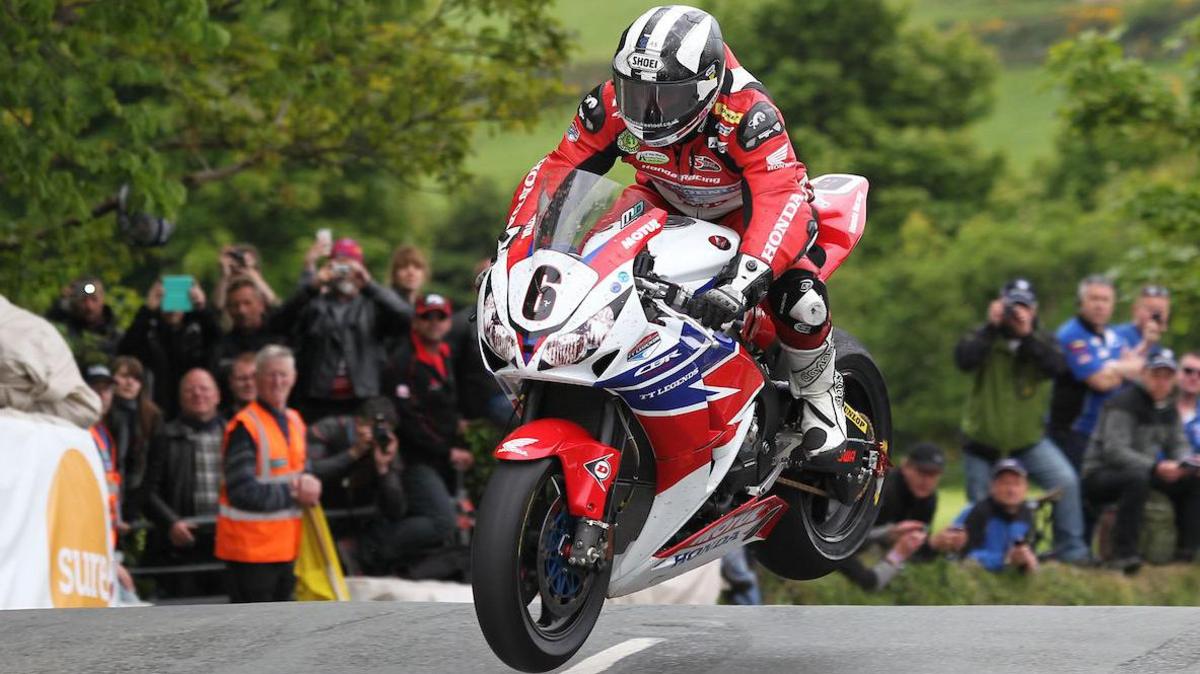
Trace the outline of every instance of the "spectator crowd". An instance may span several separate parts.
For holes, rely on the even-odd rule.
[[[44,381],[60,382],[47,413],[88,428],[100,449],[110,493],[113,532],[129,569],[149,580],[139,586],[155,600],[228,594],[233,601],[281,600],[292,596],[303,506],[323,505],[342,560],[352,573],[461,575],[461,564],[429,564],[430,558],[466,559],[457,548],[470,525],[462,485],[475,460],[463,437],[471,422],[505,425],[512,409],[481,363],[466,309],[455,314],[448,298],[423,292],[431,271],[425,254],[411,245],[395,250],[387,281],[380,284],[368,272],[361,247],[353,240],[317,236],[294,289],[277,294],[263,276],[259,251],[245,244],[222,249],[219,278],[210,297],[192,277],[164,277],[152,284],[129,325],[120,325],[98,277],[75,280],[46,314],[71,352],[29,357],[50,363]],[[0,308],[17,344],[47,328],[45,322],[0,298]],[[31,391],[5,386],[0,406],[38,410]]]
[[[318,236],[292,291],[277,294],[263,277],[259,252],[248,244],[225,247],[212,297],[191,277],[166,277],[153,283],[129,325],[119,325],[99,277],[77,278],[47,313],[71,351],[44,355],[57,417],[88,427],[104,459],[114,530],[136,575],[146,575],[153,599],[228,594],[235,601],[281,600],[292,596],[303,506],[324,505],[340,556],[350,573],[450,577],[460,573],[471,508],[462,485],[476,464],[464,435],[473,422],[503,428],[513,411],[480,360],[468,307],[455,312],[447,297],[423,292],[431,271],[425,254],[410,245],[395,250],[385,283],[374,280],[356,241]],[[884,486],[879,517],[863,551],[839,568],[854,584],[873,590],[886,586],[907,564],[946,556],[971,561],[991,571],[1035,572],[1046,559],[1135,573],[1141,565],[1146,503],[1156,498],[1172,507],[1175,561],[1195,561],[1200,539],[1200,352],[1176,353],[1162,342],[1171,313],[1170,291],[1154,284],[1139,289],[1128,324],[1111,325],[1117,293],[1111,279],[1091,275],[1078,283],[1077,314],[1051,334],[1041,328],[1034,285],[1021,277],[1008,282],[984,310],[984,320],[958,341],[952,359],[970,382],[964,403],[961,450],[968,505],[946,529],[932,531],[947,456],[935,443],[916,443],[898,459]],[[0,296],[0,327],[32,344],[42,324]],[[756,601],[758,590],[744,556],[725,562],[736,593]],[[27,408],[40,392],[6,386],[0,406]],[[157,569],[225,570],[221,573],[148,573]],[[1043,500],[1029,499],[1030,482],[1046,491]]]
[[[970,560],[993,572],[1010,568],[1033,573],[1045,559],[1134,573],[1143,565],[1148,537],[1145,513],[1152,498],[1168,503],[1173,515],[1167,538],[1173,541],[1173,553],[1157,561],[1196,562],[1200,544],[1200,352],[1187,351],[1178,356],[1163,340],[1171,313],[1170,290],[1159,285],[1142,286],[1133,302],[1130,322],[1112,325],[1117,290],[1109,278],[1097,275],[1084,278],[1077,287],[1077,314],[1051,334],[1039,327],[1037,297],[1030,281],[1019,278],[1008,282],[986,308],[985,321],[959,339],[953,355],[957,367],[970,379],[961,426],[963,464],[968,504],[950,526],[933,534],[931,529],[946,458],[939,447],[926,443],[913,446],[886,481],[879,518],[869,540],[883,555],[873,567],[864,563],[862,556],[848,560],[840,570],[856,584],[871,591],[884,587],[908,561],[919,562],[942,556]],[[1040,499],[1029,498],[1030,481],[1046,491]]]

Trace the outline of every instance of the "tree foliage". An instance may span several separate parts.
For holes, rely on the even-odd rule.
[[[447,185],[459,182],[472,134],[480,122],[529,123],[535,110],[561,87],[557,73],[565,58],[565,35],[538,0],[379,0],[334,3],[320,0],[131,0],[120,2],[30,0],[5,3],[0,33],[0,287],[19,296],[33,294],[74,272],[73,263],[112,270],[131,263],[130,255],[112,240],[111,219],[96,220],[114,209],[119,186],[130,184],[134,210],[175,218],[202,187],[241,176],[239,184],[202,194],[230,206],[252,199],[257,215],[269,216],[274,209],[328,209],[378,195],[378,175],[409,188],[434,178]],[[295,233],[276,232],[288,241],[264,240],[295,249]],[[274,224],[267,217],[254,224],[269,231]],[[214,222],[237,213],[212,213]]]
[[[983,204],[1002,168],[999,157],[984,154],[966,133],[967,126],[983,117],[991,108],[991,85],[996,73],[995,59],[965,32],[940,33],[907,25],[904,11],[883,0],[815,0],[807,2],[772,0],[747,9],[731,2],[718,2],[714,9],[740,61],[765,84],[784,113],[798,154],[814,173],[851,172],[866,174],[872,181],[872,222],[874,234],[867,247],[877,250],[913,209],[933,206],[965,216]]]

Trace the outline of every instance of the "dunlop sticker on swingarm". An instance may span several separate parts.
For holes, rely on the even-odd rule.
[[[852,422],[861,432],[869,436],[872,435],[869,420],[863,415],[849,405],[849,404],[843,403],[845,417]]]

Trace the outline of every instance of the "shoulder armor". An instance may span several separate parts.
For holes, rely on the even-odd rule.
[[[738,126],[737,136],[739,145],[745,150],[750,151],[758,147],[771,138],[783,132],[783,121],[773,105],[763,99],[753,105],[742,117]]]
[[[606,113],[603,98],[605,84],[600,84],[583,97],[578,109],[578,116],[584,128],[590,133],[596,133],[602,128],[606,120]]]

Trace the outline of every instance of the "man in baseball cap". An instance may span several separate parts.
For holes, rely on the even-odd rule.
[[[1172,350],[1157,347],[1148,354],[1139,380],[1107,399],[1085,455],[1083,479],[1085,497],[1096,506],[1117,502],[1117,515],[1113,534],[1114,554],[1108,566],[1129,573],[1136,572],[1141,562],[1138,545],[1144,518],[1144,506],[1152,490],[1161,492],[1170,498],[1174,507],[1177,538],[1175,556],[1178,561],[1192,562],[1200,549],[1200,474],[1176,407],[1172,401],[1178,365]]]
[[[929,535],[937,505],[937,487],[945,468],[946,460],[943,450],[933,443],[921,442],[909,448],[900,464],[889,472],[882,489],[880,512],[867,544],[883,547],[884,557],[872,567],[867,567],[858,555],[839,564],[839,571],[865,590],[881,590],[896,576],[907,560],[920,561],[932,559],[938,554],[958,551],[966,541],[965,534],[960,530],[945,529],[935,534]]]
[[[432,293],[420,298],[417,301],[415,312],[418,318],[428,318],[431,320],[440,320],[445,319],[451,316],[452,312],[450,300],[439,294]]]
[[[1021,462],[1011,457],[996,461],[992,468],[988,499],[969,505],[954,522],[965,530],[967,537],[965,558],[974,560],[989,571],[1000,571],[1007,567],[1013,567],[1024,572],[1035,572],[1040,566],[1030,538],[1033,532],[1033,512],[1026,500],[1028,492],[1027,470]]]

